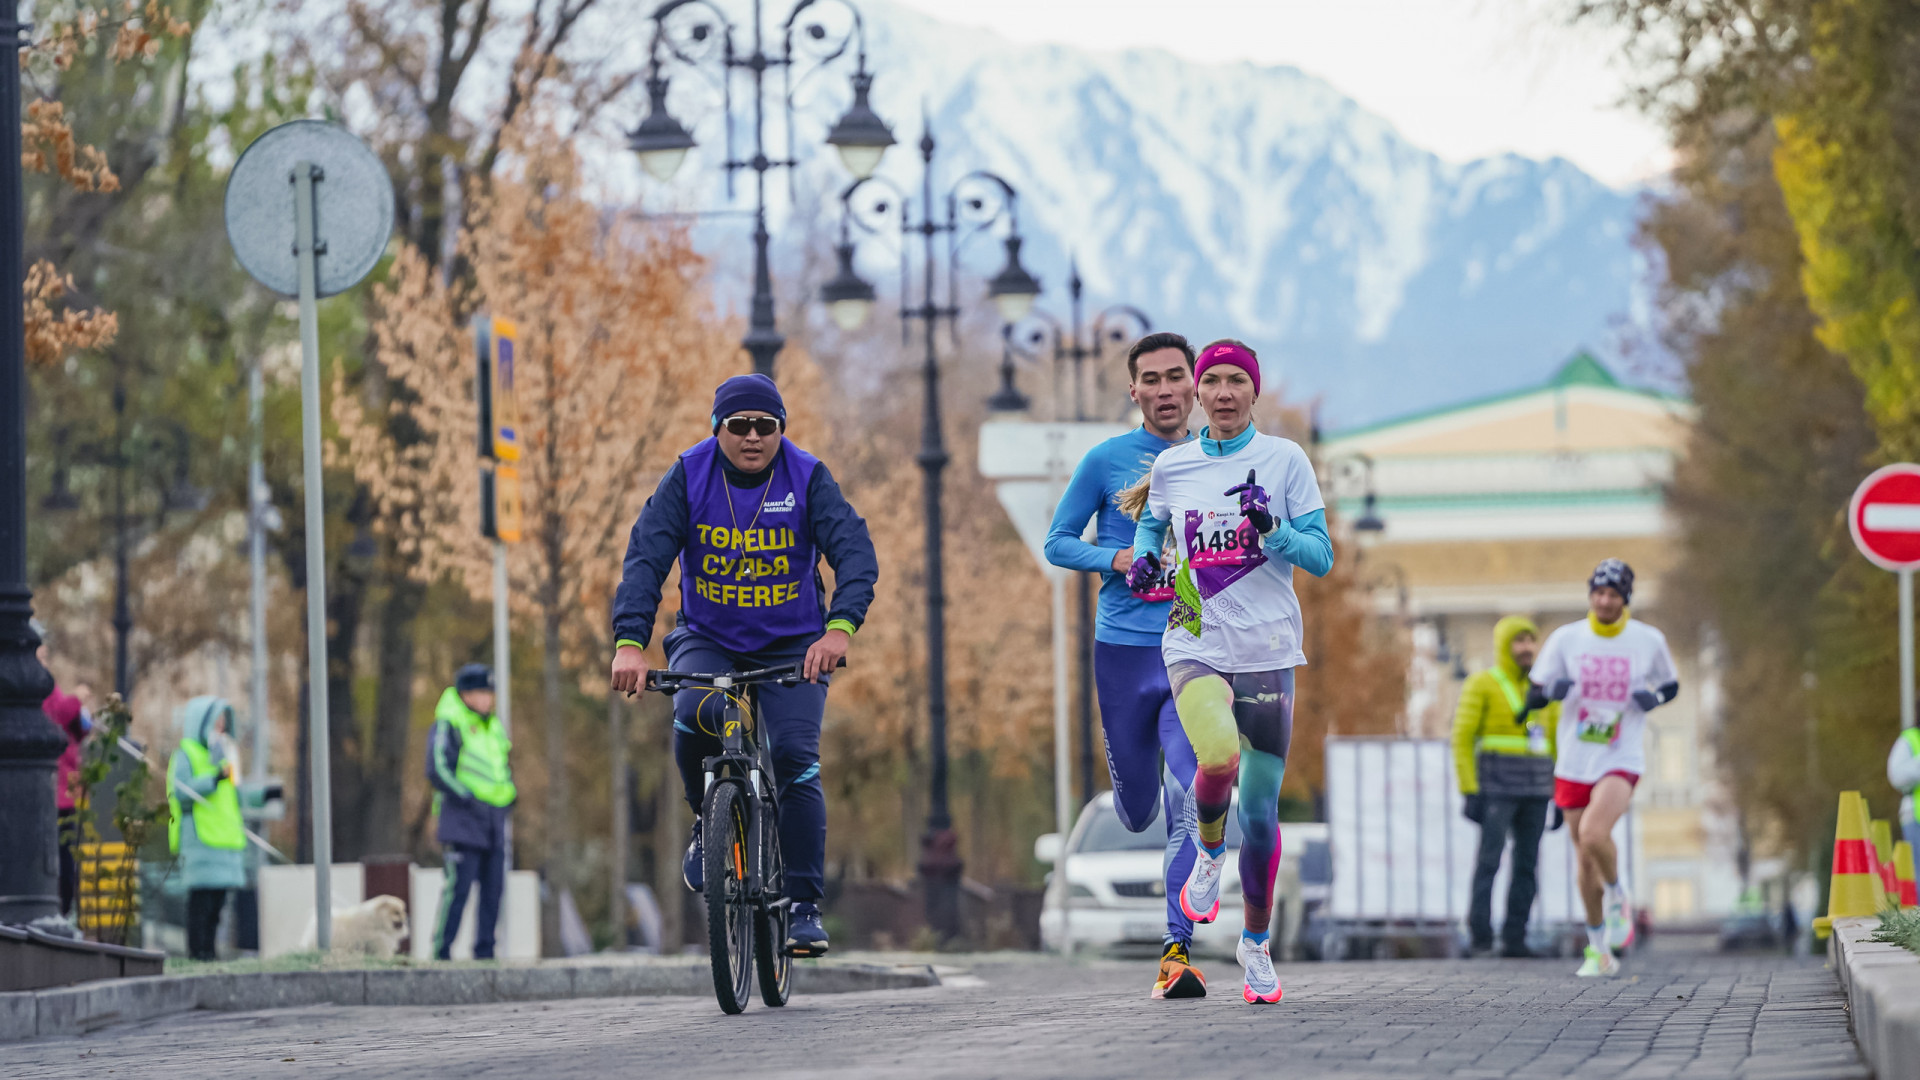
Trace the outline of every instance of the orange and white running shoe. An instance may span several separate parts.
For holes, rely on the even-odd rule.
[[[1151,994],[1153,1000],[1205,997],[1206,992],[1204,975],[1190,963],[1189,947],[1186,943],[1175,941],[1167,945],[1160,964],[1158,977]]]
[[[1268,941],[1255,942],[1243,935],[1237,949],[1237,957],[1245,972],[1243,999],[1250,1004],[1262,1003],[1269,1004],[1281,1002],[1283,992],[1271,961]]]

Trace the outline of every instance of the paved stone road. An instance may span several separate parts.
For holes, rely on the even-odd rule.
[[[1286,1001],[1268,1009],[1243,1004],[1232,964],[1208,963],[1216,995],[1196,1002],[1152,1002],[1145,997],[1152,964],[993,957],[970,964],[971,977],[938,989],[803,997],[782,1011],[754,1007],[741,1017],[725,1018],[707,999],[659,998],[440,1008],[322,1008],[241,1014],[204,1012],[70,1038],[0,1046],[0,1074],[12,1080],[45,1077],[439,1077],[561,1080],[609,1077],[1016,1077],[1374,1077],[1708,1077],[1866,1079],[1836,981],[1820,962],[1651,950],[1634,958],[1618,981],[1576,980],[1567,961],[1410,961],[1283,966]]]

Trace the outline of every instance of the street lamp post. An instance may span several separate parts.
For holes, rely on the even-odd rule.
[[[1082,306],[1083,284],[1075,259],[1069,263],[1070,322],[1065,325],[1049,316],[1041,315],[1051,328],[1056,390],[1062,368],[1070,362],[1072,419],[1083,422],[1093,418],[1087,411],[1085,367],[1088,360],[1094,360],[1096,376],[1104,386],[1102,360],[1108,345],[1136,339],[1151,330],[1151,319],[1138,308],[1125,304],[1112,305],[1096,315],[1090,327],[1083,323]],[[1076,574],[1078,681],[1080,742],[1081,806],[1091,803],[1096,787],[1093,724],[1093,623],[1092,574]],[[1030,348],[1044,343],[1048,332],[1036,329],[1027,339],[1027,356],[1037,355]],[[1068,411],[1067,394],[1057,393],[1054,406],[1055,418],[1064,418]]]
[[[949,808],[944,623],[942,473],[949,460],[942,432],[937,339],[938,325],[944,320],[958,341],[958,262],[966,240],[1005,221],[1005,263],[987,287],[1005,323],[1017,322],[1028,313],[1041,285],[1021,266],[1015,188],[992,172],[974,171],[958,180],[946,197],[944,219],[935,211],[933,159],[936,145],[929,128],[919,142],[923,168],[918,221],[909,195],[882,178],[859,178],[843,192],[842,238],[837,248],[839,272],[820,290],[835,322],[844,329],[857,329],[870,309],[876,292],[855,270],[851,225],[878,232],[856,209],[855,197],[870,187],[888,190],[899,205],[903,241],[917,233],[921,243],[921,303],[909,307],[909,261],[902,261],[901,314],[904,328],[920,322],[923,339],[923,421],[918,463],[923,473],[923,509],[925,522],[928,708],[931,767],[928,816],[919,861],[929,924],[944,943],[962,934],[959,892],[962,866]],[[939,303],[937,281],[941,240],[945,238],[947,302]],[[870,206],[873,214],[889,213],[887,196]]]
[[[40,710],[54,683],[35,655],[39,641],[30,624],[32,608],[26,568],[26,492],[24,278],[20,76],[18,58],[27,27],[17,22],[11,5],[0,11],[0,338],[0,823],[0,923],[61,926],[57,888],[56,808],[51,795],[56,762],[67,741]]]
[[[801,16],[824,0],[798,0],[780,26],[778,52],[767,51],[761,0],[752,0],[751,51],[743,51],[736,43],[736,28],[712,0],[666,0],[650,16],[655,25],[646,84],[650,111],[628,139],[648,174],[663,182],[674,176],[697,140],[668,110],[669,81],[660,70],[669,58],[696,69],[713,58],[716,22],[726,131],[724,167],[731,199],[736,172],[752,170],[755,184],[754,277],[748,331],[742,343],[758,373],[770,376],[785,339],[775,324],[766,205],[767,172],[796,167],[793,126],[795,85],[795,65],[804,55],[796,51],[796,29],[815,44],[815,68],[837,59],[851,47],[857,51],[852,104],[824,139],[838,150],[843,165],[859,180],[871,176],[894,137],[868,103],[872,77],[867,71],[864,20],[847,0],[832,0],[852,15],[852,25],[843,36],[833,34],[818,20],[799,27]],[[751,154],[736,156],[734,144],[733,75],[737,70],[749,73],[752,86]],[[787,142],[784,158],[767,156],[767,75],[776,68],[784,74],[780,100]]]

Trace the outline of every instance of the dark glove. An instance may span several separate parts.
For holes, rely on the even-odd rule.
[[[1142,554],[1133,562],[1126,575],[1126,582],[1130,589],[1137,591],[1143,590],[1161,574],[1161,564],[1157,554],[1152,552],[1147,552]]]
[[[1531,712],[1545,708],[1551,703],[1546,690],[1537,684],[1529,683],[1528,690],[1521,715],[1516,719],[1516,723],[1524,725],[1526,718]]]
[[[1563,827],[1565,823],[1565,816],[1563,811],[1559,805],[1555,804],[1551,807],[1552,811],[1551,820],[1548,831],[1556,831]]]
[[[1574,684],[1574,679],[1562,678],[1554,682],[1548,692],[1549,699],[1553,701],[1562,701],[1568,696]]]
[[[1469,821],[1479,824],[1483,822],[1485,811],[1485,796],[1477,793],[1464,796],[1463,816]]]
[[[1275,528],[1275,520],[1270,508],[1270,500],[1266,490],[1255,482],[1255,470],[1250,469],[1245,483],[1226,489],[1225,495],[1238,495],[1240,512],[1262,537]]]
[[[1631,695],[1632,701],[1644,712],[1650,712],[1661,704],[1659,697],[1653,690],[1643,688],[1634,690]]]
[[[267,801],[284,800],[284,784],[277,782],[266,784],[263,790],[263,799]]]

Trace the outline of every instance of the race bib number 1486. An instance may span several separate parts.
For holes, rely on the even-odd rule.
[[[1235,510],[1208,510],[1191,539],[1190,564],[1197,568],[1239,565],[1264,562],[1266,557],[1261,549],[1259,533]]]

